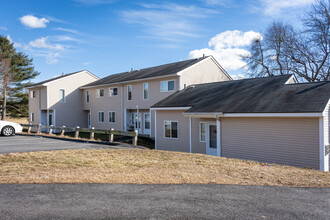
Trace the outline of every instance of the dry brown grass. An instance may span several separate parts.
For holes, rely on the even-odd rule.
[[[21,124],[28,124],[28,118],[26,117],[22,118],[7,118],[4,120],[9,121]]]
[[[295,168],[289,166],[271,165],[251,161],[247,161],[209,156],[205,155],[149,150],[127,149],[114,150],[108,149],[100,150],[74,150],[22,153],[16,153],[4,155],[0,155],[0,183],[123,183],[146,184],[181,184],[185,183],[196,184],[228,184],[251,185],[268,185],[285,186],[308,187],[330,187],[330,174],[316,170]]]

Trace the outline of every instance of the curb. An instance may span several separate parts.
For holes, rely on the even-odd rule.
[[[139,146],[134,147],[128,144],[115,142],[115,143],[106,142],[102,141],[92,141],[80,139],[76,139],[66,138],[55,136],[47,136],[35,134],[20,133],[18,134],[14,134],[17,136],[28,136],[42,138],[56,139],[59,140],[76,142],[83,143],[88,143],[104,145],[113,146],[118,146],[134,148],[145,149],[149,149],[149,148],[142,146],[137,145]]]

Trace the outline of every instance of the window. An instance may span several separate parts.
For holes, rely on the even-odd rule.
[[[118,94],[118,88],[117,87],[115,88],[109,88],[109,96],[117,96]]]
[[[201,122],[200,125],[200,142],[205,142],[206,140],[206,124],[205,122]]]
[[[104,89],[97,89],[96,92],[96,96],[97,98],[104,97]]]
[[[148,99],[148,93],[149,95],[148,90],[148,83],[144,83],[143,86],[143,99],[146,100]]]
[[[109,122],[115,122],[115,112],[109,112]]]
[[[131,115],[131,124],[134,125],[135,123],[135,117],[133,112]]]
[[[161,84],[161,92],[175,91],[174,90],[174,80],[170,80],[172,81],[162,81]]]
[[[98,112],[98,121],[99,123],[103,123],[104,121],[104,112]]]
[[[34,122],[34,113],[31,113],[31,122]]]
[[[168,121],[164,121],[165,131],[165,138],[178,138],[178,122]]]
[[[133,86],[129,85],[127,87],[127,98],[128,100],[132,100],[132,87]]]
[[[65,90],[64,89],[60,89],[60,102],[63,103],[65,102]]]
[[[32,91],[31,95],[33,99],[34,98],[36,97],[36,91]]]
[[[90,98],[89,91],[86,91],[86,103],[89,103]]]

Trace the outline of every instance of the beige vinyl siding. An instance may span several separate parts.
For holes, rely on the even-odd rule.
[[[125,83],[124,86],[124,108],[129,109],[136,109],[137,104],[138,105],[140,110],[141,109],[149,109],[150,107],[151,106],[177,91],[179,87],[178,83],[179,81],[179,77],[178,76],[174,77],[169,77],[158,79],[141,81],[133,83]],[[175,87],[174,91],[165,92],[161,92],[161,81],[167,81],[170,80],[174,80],[175,82]],[[144,83],[148,83],[149,96],[147,100],[143,99],[143,85]],[[127,100],[127,88],[128,84],[132,86],[132,100]]]
[[[222,156],[243,159],[260,161],[261,162],[275,163],[319,169],[319,118],[221,118],[221,136],[222,140],[221,147],[221,152]]]
[[[122,86],[116,85],[112,86],[102,86],[94,88],[84,89],[83,94],[84,110],[91,110],[91,126],[100,129],[108,129],[113,128],[116,130],[123,130],[123,122],[122,124],[123,116],[122,118],[123,112],[121,109],[122,103]],[[102,124],[98,122],[98,112],[102,110],[105,114],[105,120]],[[115,112],[115,122],[109,122],[109,118],[108,114],[109,110]],[[114,88],[118,88],[117,95],[115,96],[109,96],[109,88]],[[104,89],[104,97],[97,97],[96,93],[100,88]],[[90,97],[89,103],[86,103],[86,93],[87,89],[89,91]]]
[[[206,154],[206,140],[205,142],[201,142],[200,139],[200,123],[202,122],[206,123],[205,126],[207,126],[207,123],[212,122],[216,123],[217,122],[213,119],[206,119],[192,118],[192,153],[197,153]]]
[[[168,111],[157,111],[157,120],[156,124],[157,128],[157,149],[159,150],[178,151],[185,152],[189,152],[189,118],[183,116],[183,111],[177,111],[172,110]],[[178,123],[178,138],[176,139],[165,138],[164,131],[164,121],[177,121]]]
[[[39,104],[40,100],[40,88],[34,88],[29,90],[29,123],[35,124],[39,124],[39,114],[40,108]],[[31,119],[31,115],[32,111],[34,114],[34,120],[32,123]],[[35,96],[33,99],[32,95],[32,91],[35,91]]]
[[[40,90],[40,107],[42,110],[46,110],[47,108],[47,87],[41,87]]]
[[[330,99],[328,103],[328,104],[325,109],[324,112],[324,142],[325,146],[329,145],[330,143],[330,131],[329,127],[330,123]],[[330,172],[330,153],[326,156],[328,156],[329,166],[328,164],[329,170]]]
[[[210,57],[206,59],[193,66],[192,68],[188,68],[182,72],[180,83],[181,85],[181,89],[183,89],[185,84],[188,86],[194,84],[209,83],[211,82],[226,81],[230,80],[226,74],[221,70],[215,62],[212,57]]]

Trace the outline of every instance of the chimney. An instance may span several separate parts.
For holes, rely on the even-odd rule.
[[[203,54],[203,58],[205,58],[205,54]]]
[[[133,70],[133,68],[131,68],[130,72],[134,71]]]
[[[64,72],[62,72],[62,76],[64,76]]]

